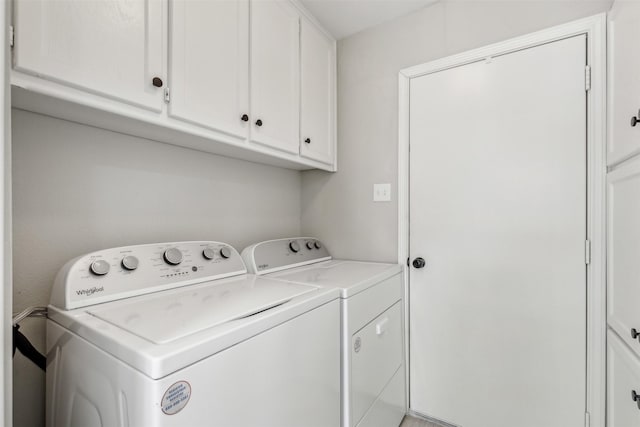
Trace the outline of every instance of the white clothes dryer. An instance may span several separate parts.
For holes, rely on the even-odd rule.
[[[341,296],[342,395],[341,426],[346,427],[392,427],[400,424],[407,410],[406,401],[404,355],[403,277],[401,265],[341,260],[333,259],[323,244],[315,238],[303,238],[299,237],[261,242],[245,248],[241,254],[250,272],[286,283],[319,286],[327,289],[338,288]]]
[[[202,241],[143,245],[103,250],[79,257],[66,264],[58,274],[53,289],[47,324],[47,427],[185,427],[214,426],[229,427],[338,426],[340,422],[340,396],[339,291],[316,286],[292,283],[247,274],[239,252],[223,242]]]

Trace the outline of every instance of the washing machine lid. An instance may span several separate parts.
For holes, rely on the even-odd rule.
[[[155,344],[167,344],[204,330],[214,328],[233,321],[247,318],[283,304],[300,295],[317,290],[317,287],[296,283],[264,280],[258,281],[248,276],[245,280],[235,280],[224,283],[211,282],[178,290],[148,295],[143,298],[136,298],[105,306],[95,306],[88,309],[87,313],[110,324]]]
[[[323,287],[330,287],[341,288],[341,298],[347,298],[397,274],[401,273],[402,269],[399,264],[393,264],[353,261],[341,260],[331,260],[303,267],[298,267],[274,273],[268,274],[267,276],[292,283],[307,284]]]

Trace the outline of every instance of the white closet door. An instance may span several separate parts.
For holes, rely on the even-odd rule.
[[[248,137],[249,33],[249,7],[248,0],[218,0],[214,1],[194,0],[176,0],[171,2],[171,36],[170,40],[171,52],[170,76],[171,100],[168,112],[171,116],[234,136],[244,140]],[[247,115],[247,121],[242,120],[242,115]]]
[[[586,276],[585,253],[586,219],[586,151],[585,36],[578,36],[412,79],[410,85],[410,257],[424,257],[426,267],[410,269],[410,407],[415,411],[462,427],[584,427],[586,388]]]
[[[299,95],[300,91],[299,52],[299,16],[296,9],[287,1],[271,0],[256,0],[251,3],[251,138],[254,142],[295,154],[299,154]]]
[[[159,112],[163,104],[163,89],[153,85],[154,76],[159,78],[164,86],[165,72],[164,34],[166,30],[166,0],[16,0],[14,4],[15,10],[15,43],[14,64],[16,69],[50,80]]]

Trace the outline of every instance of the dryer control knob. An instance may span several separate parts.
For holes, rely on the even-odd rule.
[[[318,241],[316,241],[315,240],[314,245],[316,249],[320,249],[322,246],[320,242]]]
[[[222,258],[226,259],[230,258],[232,254],[231,250],[227,247],[222,247],[220,250],[220,254]]]
[[[215,252],[213,249],[209,248],[205,248],[202,253],[203,257],[208,260],[210,260],[214,259],[215,253]]]
[[[311,250],[315,248],[314,242],[312,241],[307,241],[306,244],[307,249]]]
[[[94,275],[101,276],[105,275],[109,272],[110,268],[110,266],[108,262],[103,260],[97,260],[92,262],[90,266],[90,270]]]
[[[137,257],[130,255],[124,257],[121,262],[122,267],[127,270],[132,271],[137,269],[139,264],[139,261]]]
[[[295,241],[293,241],[289,243],[289,248],[292,252],[296,253],[300,251],[300,247],[298,243]]]
[[[164,253],[164,258],[165,262],[171,265],[177,265],[181,263],[183,259],[183,255],[181,251],[177,248],[168,248]]]

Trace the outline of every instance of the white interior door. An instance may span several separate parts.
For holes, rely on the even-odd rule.
[[[413,411],[463,427],[583,427],[586,395],[586,271],[585,258],[586,210],[586,97],[585,89],[586,37],[581,35],[412,79],[410,85],[410,258],[423,257],[427,266],[410,270],[410,405]]]

